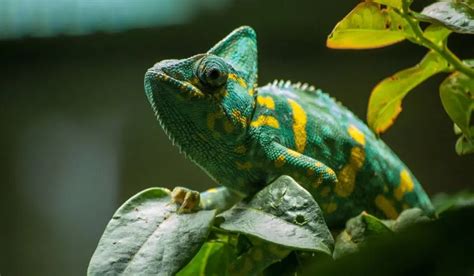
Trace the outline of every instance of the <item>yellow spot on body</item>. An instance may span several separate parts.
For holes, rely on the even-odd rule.
[[[285,164],[286,160],[285,162],[285,157],[282,155],[280,155],[276,158],[275,163],[275,167],[280,168],[278,167],[282,167]]]
[[[274,110],[275,108],[275,104],[273,98],[270,96],[257,96],[257,103],[262,106],[264,106],[269,109]]]
[[[267,126],[275,128],[279,128],[279,123],[277,119],[275,117],[271,116],[264,115],[260,115],[255,121],[251,122],[251,126],[257,128],[255,127]]]
[[[327,167],[326,166],[326,170],[325,168],[327,174],[330,175],[335,176],[335,173],[331,168]]]
[[[323,204],[322,206],[324,211],[329,214],[332,213],[337,210],[338,205],[336,204],[338,203],[331,202],[329,203]]]
[[[330,188],[328,187],[324,187],[321,191],[320,193],[322,197],[324,197],[328,196],[330,192]]]
[[[384,196],[382,195],[377,195],[375,199],[375,203],[376,207],[382,211],[388,219],[395,219],[398,217],[398,213],[394,206],[393,207],[393,202],[388,199]]]
[[[230,121],[226,120],[224,122],[224,130],[228,133],[229,133],[233,132],[234,128],[234,127]]]
[[[244,146],[246,145],[241,145],[237,146],[234,150],[234,152],[235,152],[239,154],[245,154],[247,150],[248,149]]]
[[[248,161],[243,163],[236,161],[237,168],[240,170],[247,170],[252,168],[252,163]]]
[[[353,192],[355,185],[356,176],[358,172],[362,167],[364,163],[365,159],[365,152],[363,148],[357,146],[351,149],[351,155],[349,161],[339,172],[337,177],[338,181],[335,187],[335,192],[338,196],[343,197],[347,197]]]
[[[352,125],[350,125],[348,129],[348,132],[349,134],[355,141],[363,146],[365,145],[365,136],[356,126]]]
[[[252,96],[254,95],[255,90],[256,89],[252,88],[248,90],[249,95]]]
[[[397,200],[401,200],[405,194],[405,193],[410,192],[412,192],[414,188],[414,183],[411,177],[409,172],[405,169],[403,169],[400,173],[400,183],[398,187],[394,190],[394,195]]]
[[[232,111],[232,115],[234,119],[238,121],[242,126],[243,128],[247,123],[247,119],[241,114],[240,110],[236,109],[233,109]]]
[[[263,258],[263,253],[261,249],[255,248],[253,250],[253,259],[256,261],[261,261]]]
[[[291,156],[297,158],[301,156],[302,154],[293,150],[289,149],[288,149],[287,153]]]
[[[288,99],[289,105],[291,106],[293,115],[293,130],[296,148],[297,151],[302,153],[305,149],[307,138],[306,128],[307,118],[306,114],[304,110],[298,103],[291,99]]]
[[[212,193],[216,193],[218,190],[216,188],[212,188],[210,189],[209,189],[205,192]]]
[[[228,78],[235,81],[241,86],[245,88],[247,88],[247,84],[244,79],[240,77],[235,74],[232,73],[228,75]]]

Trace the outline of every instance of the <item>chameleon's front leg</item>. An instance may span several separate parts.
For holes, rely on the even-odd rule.
[[[313,188],[317,189],[322,184],[329,185],[333,185],[338,181],[335,172],[329,167],[321,162],[286,147],[276,142],[272,142],[267,146],[263,147],[266,157],[274,164],[270,164],[275,168],[279,175],[285,174],[291,176],[296,180],[303,179],[307,180],[306,183],[311,183]]]
[[[198,209],[204,209],[208,210],[212,209],[216,209],[220,212],[229,208],[245,197],[241,194],[222,186],[222,187],[213,188],[203,192],[202,193],[182,187],[178,187],[174,188],[171,195],[173,202],[177,203],[181,205],[178,212],[191,212]]]

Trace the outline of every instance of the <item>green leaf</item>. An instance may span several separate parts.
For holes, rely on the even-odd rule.
[[[458,3],[463,3],[467,5],[472,8],[474,7],[474,0],[454,0],[451,2]]]
[[[392,233],[392,232],[385,222],[363,211],[361,214],[355,217],[348,220],[346,224],[346,229],[340,233],[336,239],[336,242],[333,256],[336,260],[341,257],[358,251],[359,247],[365,245],[368,239],[383,234],[388,234]]]
[[[458,139],[455,145],[455,150],[458,155],[461,155],[474,154],[474,138],[469,138],[464,135],[461,135]],[[470,132],[474,134],[474,130]]]
[[[441,25],[437,24],[431,24],[424,30],[423,35],[428,39],[434,43],[437,44],[445,45],[448,37],[451,32],[452,31],[448,29]]]
[[[460,2],[456,3],[452,2],[436,2],[424,8],[421,14],[425,19],[442,24],[448,28],[455,32],[462,33],[474,34],[474,12],[473,8],[466,4]]]
[[[256,238],[251,238],[253,246],[247,251],[241,255],[233,262],[229,268],[231,275],[258,275],[268,267],[273,264],[279,262],[290,254],[292,250],[286,247],[278,245],[273,243],[269,243],[263,240]]]
[[[383,236],[361,248],[359,252],[331,262],[315,262],[306,266],[302,275],[384,275],[467,275],[471,275],[474,268],[473,256],[474,246],[472,219],[474,215],[474,208],[465,208],[447,213],[440,219],[417,225],[405,231]]]
[[[365,224],[365,232],[366,236],[377,235],[390,232],[390,228],[381,220],[376,217],[365,212],[364,211],[361,215],[362,220]]]
[[[361,214],[347,221],[346,226],[346,230],[351,237],[354,242],[358,243],[363,241],[367,239],[368,237],[385,233],[390,233],[391,231],[385,224],[383,221],[363,211]]]
[[[446,212],[451,211],[458,210],[467,207],[474,207],[474,192],[470,191],[461,191],[455,194],[451,194],[441,193],[436,195],[432,198],[432,202],[437,214],[442,215]]]
[[[223,242],[206,242],[201,248],[197,255],[193,258],[191,262],[187,265],[179,272],[178,271],[177,276],[212,275],[228,275],[227,270],[230,264],[236,257],[235,251],[233,247],[227,243]]]
[[[443,106],[449,116],[453,121],[462,131],[467,138],[473,137],[474,133],[470,132],[472,114],[474,110],[474,80],[459,72],[455,72],[445,79],[440,86],[440,95]]]
[[[287,247],[293,249],[311,251],[320,251],[330,255],[333,247],[333,239],[331,234],[325,223],[322,212],[312,196],[289,176],[282,176],[259,192],[247,203],[240,204],[227,211],[222,214],[225,220],[220,227],[228,231],[236,232],[261,239],[265,241]]]
[[[351,236],[350,236],[346,230],[344,230],[336,237],[335,246],[333,254],[333,259],[338,259],[344,256],[355,253],[359,250],[359,245],[353,241]]]
[[[458,129],[463,133],[458,139],[455,146],[456,153],[459,155],[474,154],[474,126],[472,125],[474,109],[474,79],[471,78],[459,72],[455,72],[446,78],[440,86],[440,95],[443,106],[448,115],[453,121],[455,125],[455,134],[459,134],[456,130]],[[470,64],[471,60],[465,63]]]
[[[392,230],[396,232],[403,230],[416,224],[427,222],[431,220],[425,213],[424,211],[418,208],[412,208],[403,211],[392,225]]]
[[[215,216],[215,211],[201,211],[189,214],[177,214],[177,205],[171,202],[169,190],[161,188],[152,188],[143,191],[131,198],[118,209],[107,226],[91,259],[88,270],[88,275],[116,275],[120,274],[133,275],[148,275],[152,274],[169,275],[174,274],[189,262],[199,249],[206,239]]]
[[[346,17],[337,24],[327,39],[327,47],[338,49],[365,49],[383,47],[399,42],[411,36],[411,30],[403,18],[390,8],[382,9],[379,4],[372,2],[362,2],[355,7]]]
[[[403,99],[412,89],[425,80],[433,75],[446,69],[448,65],[444,59],[431,50],[423,59],[420,63],[413,67],[401,71],[381,81],[373,90],[369,99],[367,118],[369,126],[377,133],[381,133],[385,131],[391,126],[402,109],[401,105]]]

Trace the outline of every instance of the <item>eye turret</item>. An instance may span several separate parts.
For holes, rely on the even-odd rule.
[[[229,72],[227,63],[220,58],[216,56],[205,56],[200,62],[197,68],[197,75],[200,80],[202,84],[208,87],[215,88],[219,87],[223,85],[227,82]]]

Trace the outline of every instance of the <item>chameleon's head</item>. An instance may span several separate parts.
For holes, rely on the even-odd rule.
[[[240,27],[234,31],[204,54],[199,54],[186,59],[174,60],[164,60],[155,64],[145,75],[145,90],[148,98],[162,126],[171,138],[175,140],[181,147],[186,147],[186,143],[190,144],[203,139],[208,141],[212,140],[229,138],[244,133],[254,108],[254,90],[257,78],[257,53],[255,32],[249,27]]]

